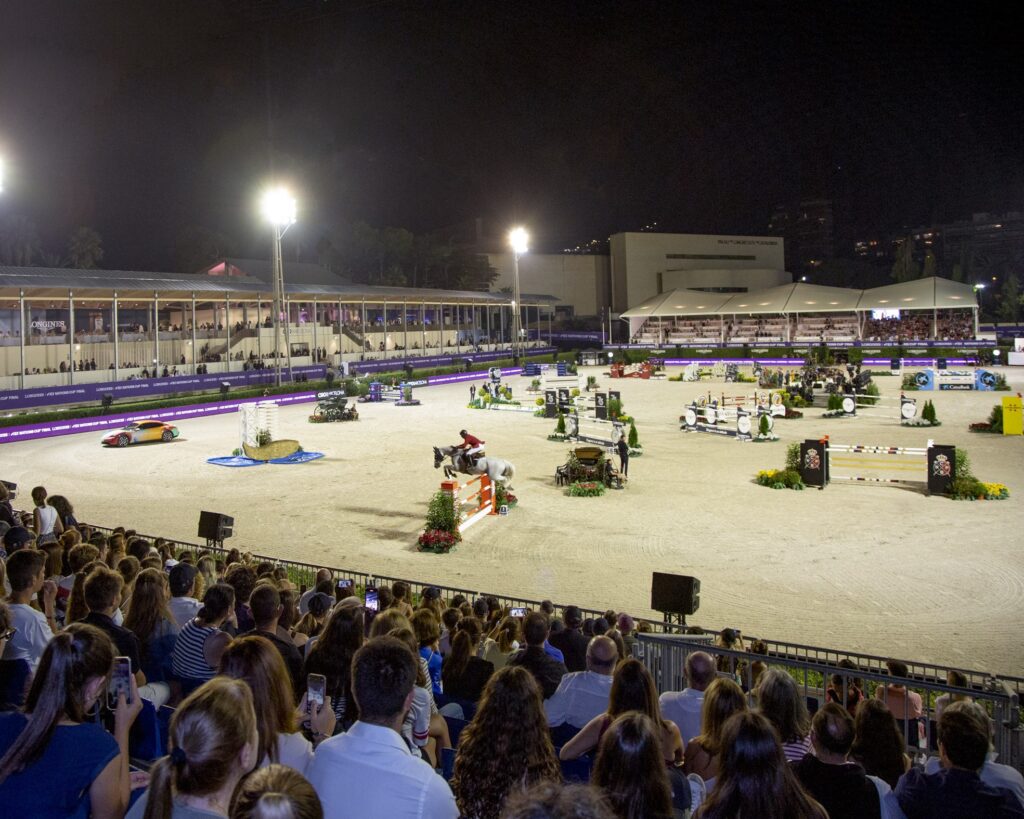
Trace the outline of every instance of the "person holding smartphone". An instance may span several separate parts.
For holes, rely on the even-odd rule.
[[[129,731],[143,704],[132,676],[126,676],[130,695],[119,694],[114,709],[114,736],[87,717],[98,701],[105,697],[115,657],[115,646],[104,632],[85,624],[74,624],[49,641],[26,699],[24,712],[0,713],[0,803],[6,816],[58,816],[76,818],[120,819],[128,807],[131,782],[129,771]]]

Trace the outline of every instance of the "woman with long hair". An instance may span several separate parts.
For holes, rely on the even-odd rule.
[[[805,700],[801,694],[793,677],[779,669],[769,669],[762,675],[755,692],[757,703],[757,710],[773,725],[782,741],[782,746],[787,762],[798,761],[811,751],[810,730],[810,720]]]
[[[722,743],[722,734],[725,723],[734,713],[748,711],[747,699],[739,685],[730,678],[720,677],[713,680],[704,693],[701,715],[702,733],[687,743],[684,756],[684,771],[688,774],[696,774],[706,781],[717,777]]]
[[[629,712],[618,717],[604,734],[600,744],[590,783],[604,790],[618,819],[671,819],[673,813],[672,796],[667,769],[662,760],[658,727],[645,715],[638,712]]]
[[[841,674],[831,674],[829,680],[829,685],[826,690],[826,701],[843,705],[851,715],[855,715],[858,707],[865,698],[862,678],[850,676],[845,677]],[[837,663],[839,668],[851,671],[856,671],[857,667],[851,660],[844,658]]]
[[[59,495],[51,495],[48,499],[48,504],[55,509],[60,520],[64,530],[74,528],[79,525],[75,517],[73,506],[66,497]]]
[[[47,503],[47,493],[44,487],[38,486],[32,489],[31,495],[34,503],[33,518],[33,528],[36,534],[37,545],[55,541],[63,531],[64,527],[59,517],[57,510]]]
[[[219,583],[206,591],[199,612],[180,629],[172,654],[172,668],[174,676],[181,681],[183,690],[189,692],[201,683],[213,678],[220,663],[221,657],[232,637],[221,628],[227,625],[238,626],[234,621],[235,614],[235,600],[233,588],[227,584]]]
[[[415,611],[411,619],[412,626],[419,643],[418,653],[427,663],[434,695],[441,694],[441,678],[442,658],[439,651],[440,623],[432,608],[422,608]]]
[[[474,617],[462,618],[457,624],[451,642],[451,650],[442,667],[442,683],[445,696],[474,702],[480,699],[485,684],[495,670],[493,664],[476,656],[477,649],[482,633],[482,624]]]
[[[81,621],[88,615],[89,611],[85,602],[84,589],[85,582],[91,572],[103,564],[97,561],[88,564],[75,573],[68,600],[64,621],[66,625]]]
[[[124,626],[135,634],[139,643],[141,668],[148,681],[169,681],[172,675],[172,657],[179,630],[168,608],[168,594],[167,577],[164,573],[154,569],[145,569],[137,574],[125,621]]]
[[[351,670],[353,657],[364,641],[364,616],[361,608],[337,606],[333,609],[321,633],[305,661],[302,672],[302,679],[308,681],[309,674],[320,674],[326,678],[325,692],[331,701],[338,728],[346,731],[358,718],[358,710],[351,690]]]
[[[523,667],[507,667],[495,673],[486,685],[476,715],[460,735],[451,786],[460,812],[467,819],[496,819],[500,814],[505,801],[510,794],[523,790],[540,781],[561,782],[561,770],[551,742],[539,687],[530,673]]]
[[[323,809],[319,798],[311,784],[298,772],[284,765],[271,764],[254,771],[240,784],[233,799],[230,815],[232,819],[323,819]]]
[[[205,683],[188,696],[175,711],[170,721],[168,742],[169,754],[157,761],[151,769],[149,787],[128,812],[127,819],[184,819],[204,815],[227,816],[231,797],[238,783],[256,764],[258,740],[253,700],[249,687],[240,680],[217,678]]]
[[[883,702],[874,698],[862,701],[855,716],[855,737],[849,758],[862,766],[866,774],[880,778],[894,789],[899,779],[910,767],[911,761],[905,750],[904,736],[895,718]]]
[[[257,755],[260,766],[279,762],[304,774],[313,754],[313,746],[299,730],[298,721],[293,704],[297,699],[293,693],[291,680],[281,654],[269,640],[261,636],[252,635],[234,639],[221,656],[220,676],[241,680],[249,686],[253,696],[254,707],[259,716],[257,723],[258,740]],[[315,738],[321,739],[333,734],[335,718],[329,697],[325,697],[323,707],[312,706],[311,721]]]
[[[413,609],[410,600],[410,590],[408,584],[402,581],[396,581],[392,586],[392,600],[390,607],[396,610],[407,618],[411,618],[413,614]]]
[[[106,634],[89,625],[75,624],[54,636],[45,649],[25,702],[24,711],[0,714],[0,802],[4,815],[121,819],[129,802],[129,730],[142,706],[135,682],[131,677],[131,703],[120,697],[114,711],[114,733],[113,737],[89,717],[97,703],[105,695],[116,649]]]
[[[519,649],[521,637],[519,621],[515,618],[505,617],[497,625],[485,640],[481,649],[481,657],[492,664],[496,670],[505,667],[511,654]]]
[[[720,770],[711,793],[694,815],[700,819],[735,819],[756,817],[760,819],[828,819],[826,811],[803,790],[786,760],[775,729],[770,721],[757,712],[745,711],[734,715],[727,720],[723,731]]]
[[[562,747],[559,756],[562,760],[576,759],[599,745],[603,735],[616,717],[628,712],[636,711],[647,715],[659,730],[663,760],[666,765],[677,764],[683,760],[684,743],[677,726],[673,722],[662,719],[657,692],[650,672],[639,660],[631,658],[620,664],[614,673],[607,712],[590,720],[573,738]]]

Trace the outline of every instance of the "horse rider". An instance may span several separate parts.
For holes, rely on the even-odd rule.
[[[478,459],[484,455],[484,441],[477,438],[463,429],[459,433],[463,440],[463,443],[453,448],[463,451],[467,464],[471,466],[475,465]]]

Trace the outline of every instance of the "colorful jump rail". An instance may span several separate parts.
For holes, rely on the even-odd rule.
[[[850,445],[832,444],[827,436],[821,439],[808,439],[801,444],[800,461],[800,477],[806,485],[823,489],[830,481],[841,480],[855,482],[901,485],[906,484],[924,485],[926,494],[949,494],[956,475],[956,447],[951,445],[936,445],[930,439],[925,447],[904,447],[862,444]],[[832,467],[862,469],[870,472],[897,473],[897,475],[832,474]],[[915,478],[902,473],[917,473]]]
[[[483,474],[461,483],[457,480],[446,480],[441,482],[441,490],[450,495],[460,521],[458,525],[459,533],[463,532],[485,517],[498,514],[495,502],[494,485],[487,475]],[[470,491],[473,484],[479,484],[475,490]]]

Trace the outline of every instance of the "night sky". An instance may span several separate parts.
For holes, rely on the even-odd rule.
[[[310,255],[319,236],[341,222],[358,220],[425,231],[455,226],[481,216],[500,228],[517,220],[529,224],[540,248],[555,249],[657,220],[662,229],[698,232],[764,232],[774,203],[804,197],[833,197],[839,242],[873,232],[1024,207],[1024,121],[1019,28],[1010,22],[1011,4],[562,2],[413,2],[313,0],[5,0],[0,8],[0,153],[6,157],[7,181],[0,211],[31,216],[46,242],[59,246],[76,224],[94,225],[105,239],[104,267],[172,268],[176,236],[193,224],[233,236],[237,255],[268,255],[269,239],[255,212],[256,193],[273,172],[291,184],[300,200],[300,222],[287,240]]]

